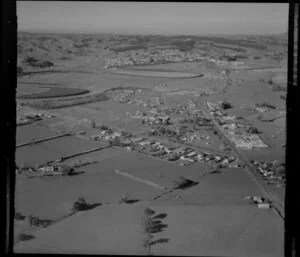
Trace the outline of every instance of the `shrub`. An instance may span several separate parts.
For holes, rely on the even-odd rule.
[[[231,103],[226,100],[222,102],[221,105],[222,109],[227,110],[225,109],[229,109],[233,107]]]
[[[73,211],[78,211],[87,210],[89,207],[89,205],[83,197],[79,197],[77,201],[74,202],[73,207]]]
[[[73,174],[74,170],[73,168],[66,164],[60,164],[62,165],[58,166],[58,171],[60,171],[62,176],[69,176]]]
[[[144,210],[145,215],[147,216],[151,216],[155,214],[155,211],[148,207]]]

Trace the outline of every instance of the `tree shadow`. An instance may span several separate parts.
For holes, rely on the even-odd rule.
[[[28,234],[20,233],[18,236],[18,241],[27,241],[31,240],[35,238],[34,236]]]
[[[138,199],[130,199],[132,200],[128,200],[124,203],[131,204],[141,201]]]
[[[156,215],[152,218],[155,219],[163,219],[167,217],[167,214],[166,213],[163,213]]]
[[[75,212],[80,211],[85,211],[90,210],[102,205],[102,203],[97,203],[91,204],[86,202],[84,198],[80,197],[82,198],[80,198],[75,202],[74,202],[72,210]]]
[[[160,243],[168,243],[169,241],[169,239],[167,238],[161,238],[156,240],[155,240],[151,242],[150,241],[150,245],[154,245]]]
[[[87,206],[83,207],[82,211],[94,209],[95,208],[102,205],[102,203],[95,203],[93,204],[88,204]]]
[[[140,201],[140,199],[124,199],[123,198],[119,201],[120,205],[122,203],[130,204],[133,204]]]
[[[162,221],[160,220],[155,220],[151,219],[151,225],[156,226],[162,224]]]
[[[85,171],[76,171],[78,172],[73,171],[72,173],[68,174],[68,176],[74,176],[79,175],[85,173]]]
[[[194,181],[189,180],[183,183],[181,183],[174,187],[174,189],[185,189],[195,186],[199,184],[199,182],[196,182]]]
[[[162,232],[167,226],[168,228],[168,225],[164,224],[156,224],[158,225],[154,225],[154,226],[149,228],[149,233],[153,234],[156,233]]]
[[[214,170],[209,173],[211,174],[219,174],[223,172],[220,170]]]

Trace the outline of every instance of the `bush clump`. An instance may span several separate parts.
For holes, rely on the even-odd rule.
[[[221,103],[221,108],[224,110],[228,109],[233,108],[232,104],[228,101],[226,100],[222,102]]]
[[[174,181],[174,187],[172,188],[177,189],[183,189],[188,188],[197,184],[199,183],[195,182],[194,181],[181,176],[178,181]]]
[[[62,164],[58,166],[57,169],[60,173],[61,171],[61,175],[64,176],[68,176],[73,175],[74,171],[73,167],[70,166],[66,164]]]
[[[83,197],[79,197],[77,201],[75,201],[73,205],[73,209],[71,210],[76,211],[80,211],[87,210],[89,207],[90,206]]]
[[[253,134],[257,134],[261,133],[256,127],[250,126],[249,128],[248,126],[247,132]]]
[[[52,222],[51,220],[43,220],[38,217],[33,215],[29,215],[28,218],[29,224],[30,226],[45,227],[49,226]]]
[[[53,65],[53,63],[49,61],[41,61],[33,57],[29,57],[29,56],[25,58],[23,62],[31,66],[32,67],[45,68],[52,67]]]

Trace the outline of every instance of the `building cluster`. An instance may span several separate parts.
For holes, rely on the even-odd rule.
[[[144,112],[138,111],[133,115],[127,112],[127,116],[137,119],[141,120],[141,123],[145,125],[152,125],[152,129],[149,133],[150,136],[168,136],[174,139],[174,141],[179,141],[186,144],[192,143],[197,140],[201,141],[205,141],[206,144],[209,144],[211,139],[209,136],[205,136],[200,133],[201,132],[196,130],[203,126],[212,126],[211,120],[206,118],[203,113],[201,109],[192,101],[189,100],[187,104],[182,104],[175,107],[166,107],[165,105],[153,107],[148,113]],[[193,129],[190,128],[192,125]]]
[[[190,147],[182,146],[168,143],[168,144],[155,140],[144,138],[146,137],[135,136],[129,133],[123,132],[117,132],[112,129],[108,127],[101,128],[100,134],[91,136],[91,140],[101,140],[110,141],[112,145],[123,147],[125,147],[129,150],[135,150],[154,157],[168,161],[175,162],[180,165],[185,166],[195,162],[204,162],[208,163],[212,165],[218,165],[219,168],[226,167],[241,167],[243,166],[236,157],[231,157],[224,155],[223,156],[201,151],[195,150]]]
[[[179,105],[178,106],[176,113],[177,114],[191,114],[202,113],[201,107],[200,109],[192,100],[188,100],[187,104]]]
[[[134,91],[135,90],[125,90],[127,91],[122,91],[122,92],[113,96],[112,99],[113,100],[120,103],[126,103],[130,102],[133,97]]]
[[[277,108],[273,108],[259,104],[256,104],[251,106],[244,104],[242,104],[241,106],[240,104],[240,108],[251,111],[266,112],[273,110],[274,110]],[[284,114],[284,109],[283,111],[279,111],[280,114]]]
[[[36,113],[34,114],[28,114],[21,117],[17,120],[17,126],[19,125],[23,125],[30,124],[37,121],[43,120],[45,118],[51,118],[55,116],[43,113]]]
[[[187,143],[191,143],[198,140],[201,141],[206,141],[206,144],[210,144],[211,138],[212,137],[205,135],[203,135],[198,131],[194,132],[188,132],[183,135],[180,139],[182,141]]]
[[[208,57],[206,51],[196,50],[195,49],[188,51],[180,51],[177,49],[173,49],[162,49],[154,51],[136,50],[126,51],[118,53],[118,55],[114,57],[110,57],[105,60],[105,68],[120,67],[124,66],[143,65],[164,63],[177,62],[193,62],[197,61],[206,60],[214,63],[218,66],[224,67],[229,65],[234,67],[245,64],[244,62],[232,60],[225,59],[221,57],[216,53],[212,53]]]
[[[267,161],[262,161],[250,160],[251,164],[255,167],[256,171],[265,178],[269,180],[276,181],[285,182],[285,165]]]
[[[269,112],[267,111],[273,110],[273,109],[266,106],[264,106],[254,105],[254,109],[257,111],[262,112]]]
[[[132,115],[129,113],[126,114],[132,118],[141,120],[142,124],[149,125],[154,125],[152,124],[161,125],[167,125],[171,124],[171,120],[170,116],[163,113],[158,112],[157,109],[156,109],[149,111],[149,115],[144,112],[137,111],[135,115]]]
[[[68,165],[64,163],[57,161],[55,161],[55,162],[38,167],[31,167],[27,169],[23,169],[23,167],[17,167],[19,168],[15,171],[18,173],[27,173],[25,174],[39,177],[37,176],[58,176],[56,175],[63,176],[72,175],[74,171],[74,169],[76,165]]]
[[[235,116],[230,116],[223,110],[221,106],[221,102],[218,103],[208,102],[206,104],[209,110],[211,115],[215,118],[218,123],[223,129],[224,132],[238,148],[245,148],[250,149],[255,148],[268,147],[257,134],[258,132],[254,130],[251,130],[249,125],[246,125],[238,121]],[[254,131],[257,133],[252,132]]]
[[[194,50],[183,52],[176,49],[163,49],[155,51],[147,51],[139,50],[127,51],[119,53],[116,57],[110,58],[105,59],[105,68],[118,67],[126,66],[141,65],[158,63],[177,62],[190,62],[208,59],[208,57],[204,56],[203,52]],[[216,60],[212,58],[213,62]]]

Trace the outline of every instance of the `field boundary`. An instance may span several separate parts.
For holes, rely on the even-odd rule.
[[[16,145],[16,148],[22,147],[24,146],[37,144],[42,142],[51,140],[67,136],[71,136],[73,134],[71,133],[67,133],[59,135],[58,135],[46,138],[40,139],[41,140],[36,140],[31,142],[21,143],[23,144]]]

